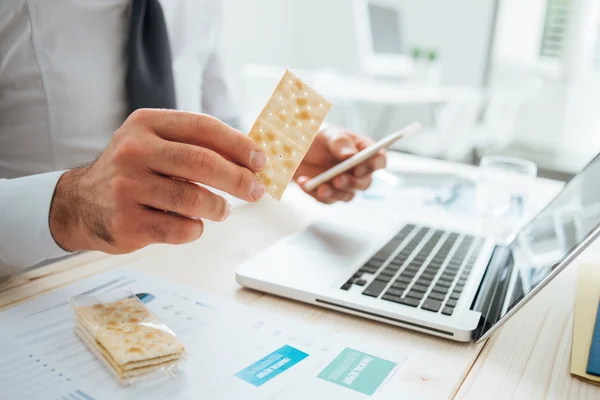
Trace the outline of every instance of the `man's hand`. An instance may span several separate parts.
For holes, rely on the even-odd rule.
[[[57,184],[50,211],[50,228],[55,241],[64,249],[70,251],[97,250],[113,254],[128,253],[154,243],[182,244],[198,239],[203,233],[202,218],[214,221],[222,221],[228,217],[231,207],[225,199],[196,183],[205,184],[250,202],[258,201],[265,194],[265,188],[253,173],[265,167],[266,157],[249,137],[210,116],[167,110],[144,110],[134,111],[114,135],[111,142],[98,159],[91,165],[66,172]]]
[[[319,132],[307,154],[295,175],[296,182],[302,187],[307,181],[355,154],[373,143],[371,139],[356,134],[337,127],[332,127]],[[354,168],[336,177],[331,181],[320,185],[309,194],[319,201],[327,204],[331,204],[337,201],[347,202],[353,199],[357,190],[365,190],[372,184],[372,172],[385,167],[386,163],[386,155],[382,149],[379,154]]]

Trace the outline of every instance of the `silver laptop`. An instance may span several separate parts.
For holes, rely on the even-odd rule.
[[[305,232],[282,240],[239,267],[236,273],[237,280],[243,286],[339,311],[462,342],[485,340],[579,255],[600,233],[600,156],[596,156],[582,171],[567,182],[560,193],[536,216],[510,238],[508,246],[471,233],[411,219],[408,213],[390,219],[384,235],[376,235],[361,222],[362,226],[340,225],[322,221],[308,227]]]

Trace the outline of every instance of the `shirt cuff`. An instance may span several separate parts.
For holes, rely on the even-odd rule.
[[[57,182],[65,171],[58,171],[14,179],[0,180],[0,275],[10,274],[46,260],[62,257],[71,254],[57,245],[50,232],[49,219],[50,206]]]

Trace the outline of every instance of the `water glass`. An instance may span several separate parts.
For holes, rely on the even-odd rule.
[[[537,167],[535,163],[524,159],[503,156],[489,155],[481,158],[476,194],[477,211],[482,224],[484,234],[491,237],[500,242],[506,241],[516,229],[518,229],[523,221],[527,198],[537,175]]]

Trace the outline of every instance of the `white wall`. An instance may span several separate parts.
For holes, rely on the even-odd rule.
[[[293,25],[288,22],[293,21],[294,1],[266,0],[223,0],[223,28],[221,34],[221,44],[225,66],[233,87],[239,94],[243,88],[240,73],[241,66],[248,63],[293,64],[297,59],[297,55],[294,49],[293,42],[297,36]]]
[[[356,45],[353,12],[353,2],[349,0],[224,0],[224,24],[221,39],[228,71],[236,87],[241,87],[240,68],[247,63],[274,64],[300,68],[333,67],[343,72],[360,73],[360,59]],[[450,84],[479,85],[482,80],[494,0],[396,0],[403,8],[407,49],[416,46],[438,49],[444,68],[443,82]]]
[[[447,84],[468,85],[480,85],[483,77],[493,14],[494,0],[397,0],[405,8],[407,44],[411,47],[415,45],[436,48],[440,52],[443,69],[442,81]]]

